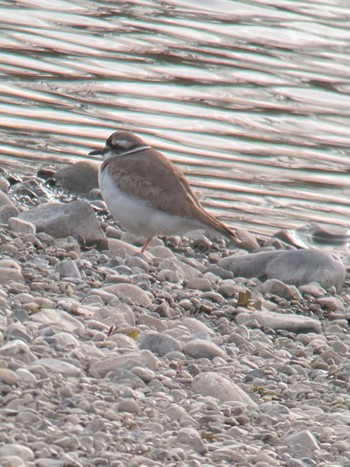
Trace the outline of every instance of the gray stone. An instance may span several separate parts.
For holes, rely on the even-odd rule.
[[[32,223],[16,217],[13,217],[8,220],[8,225],[9,229],[15,232],[20,234],[31,235],[35,235],[36,231],[35,225],[32,224]]]
[[[136,414],[139,413],[139,407],[137,403],[133,400],[123,400],[118,403],[118,410],[121,412],[125,412],[132,413]]]
[[[181,325],[186,327],[192,333],[194,333],[203,332],[208,334],[208,336],[212,336],[215,335],[215,332],[205,324],[199,320],[195,318],[185,318],[181,321]]]
[[[142,338],[140,344],[140,349],[146,349],[152,352],[161,356],[165,356],[168,352],[177,351],[181,351],[181,344],[173,337],[166,334],[158,333],[150,333]]]
[[[321,325],[319,321],[315,319],[306,316],[290,314],[279,313],[262,310],[250,313],[241,313],[237,315],[236,320],[238,325],[251,321],[257,321],[261,327],[268,329],[268,328],[276,330],[285,330],[297,333],[309,333],[307,332],[321,333]]]
[[[222,403],[228,401],[233,401],[240,402],[251,408],[257,407],[256,403],[237,385],[221,374],[212,372],[205,373],[202,373],[196,376],[192,381],[191,388],[194,393],[198,393],[204,396],[210,396],[218,399]]]
[[[68,259],[60,262],[56,264],[55,269],[56,272],[58,272],[61,278],[69,277],[72,278],[81,278],[80,272],[77,265],[75,261]]]
[[[77,377],[81,376],[81,370],[76,366],[62,360],[54,358],[40,358],[34,365],[40,365],[47,369],[51,370],[52,372],[61,374],[66,377]]]
[[[84,325],[77,319],[72,316],[68,313],[62,310],[56,309],[44,309],[30,316],[30,320],[46,325],[57,331],[76,332],[82,334],[85,330]]]
[[[206,454],[208,450],[201,438],[200,434],[194,428],[188,427],[184,427],[179,430],[177,436],[177,440],[178,442],[189,446],[196,452],[202,455]]]
[[[113,294],[117,297],[122,301],[126,300],[128,301],[130,300],[137,305],[145,307],[149,307],[153,304],[148,294],[144,290],[137,286],[133,284],[123,283],[117,283],[119,284],[114,284],[103,287],[102,291],[103,290]]]
[[[10,218],[18,216],[19,212],[19,210],[14,206],[4,204],[6,205],[0,205],[0,224],[7,224],[7,223]]]
[[[38,359],[35,356],[31,351],[27,344],[21,340],[14,340],[4,344],[0,349],[0,355],[6,356],[8,357],[12,357],[21,362],[25,364],[30,364]]]
[[[186,420],[190,418],[190,417],[186,410],[182,407],[176,404],[171,404],[171,406],[165,411],[165,415],[169,417],[170,420],[179,420],[177,421]]]
[[[31,372],[24,368],[20,368],[16,370],[16,375],[17,375],[19,380],[28,384],[32,384],[36,383],[37,379],[36,378]]]
[[[121,303],[115,306],[109,306],[101,307],[94,315],[94,319],[108,326],[115,326],[117,329],[121,327],[135,326],[135,318],[134,314],[132,310],[126,303]]]
[[[180,280],[189,281],[201,276],[201,272],[194,268],[194,267],[182,262],[175,258],[168,258],[161,261],[158,267],[159,271],[165,269],[176,272]]]
[[[318,444],[317,440],[313,434],[309,431],[308,430],[305,430],[298,432],[290,435],[285,438],[284,441],[288,446],[294,447],[301,446],[304,448],[312,450],[312,451],[317,450],[320,448]]]
[[[206,291],[210,291],[212,288],[211,282],[207,279],[202,277],[198,277],[192,279],[188,281],[187,286],[187,288],[192,289],[199,290],[204,292]]]
[[[24,461],[28,461],[29,462],[34,460],[34,455],[33,451],[29,448],[25,446],[18,444],[5,444],[1,446],[0,447],[0,458],[2,457],[15,456],[20,458]]]
[[[76,163],[68,165],[57,170],[53,177],[63,189],[72,192],[82,194],[88,194],[92,190],[98,187],[98,164],[85,161],[80,161]]]
[[[154,354],[147,350],[142,350],[140,351],[132,352],[119,356],[108,357],[108,358],[97,361],[91,365],[90,370],[90,374],[94,377],[101,378],[105,377],[108,373],[117,369],[130,369],[142,366],[154,370],[158,367],[159,363],[158,358]]]
[[[80,200],[67,203],[61,203],[57,202],[51,203],[47,203],[22,213],[17,217],[28,221],[35,225],[38,232],[44,232],[56,238],[60,238],[72,236],[78,239],[85,245],[92,245],[101,248],[106,248],[107,241],[91,206],[85,201]]]
[[[288,285],[277,279],[268,279],[262,284],[261,289],[262,293],[267,294],[267,293],[277,295],[284,298],[288,300],[301,300],[302,296],[298,290],[294,285]]]
[[[276,251],[245,255],[234,255],[223,258],[218,262],[219,266],[233,272],[235,276],[249,278],[254,277],[261,280],[274,279],[278,279],[287,284],[292,284],[296,286],[307,284],[311,282],[316,282],[326,289],[334,286],[339,292],[344,282],[345,276],[345,268],[341,260],[334,254],[319,250],[298,250],[296,251]]]
[[[220,357],[224,358],[226,355],[224,351],[218,346],[212,342],[208,340],[198,339],[193,339],[185,344],[183,347],[183,352],[187,355],[195,359],[204,358],[212,359],[216,357]]]

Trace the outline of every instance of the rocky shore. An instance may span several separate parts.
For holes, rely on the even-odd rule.
[[[259,240],[243,230],[239,232],[243,243],[237,246],[203,232],[193,232],[186,238],[155,239],[144,256],[109,216],[96,188],[96,167],[88,165],[56,171],[44,168],[36,174],[21,174],[4,170],[0,185],[0,466],[5,467],[171,466],[175,467],[236,466],[277,467],[350,467],[350,337],[349,333],[350,297],[345,268],[347,253],[345,247],[340,258],[324,250],[300,250],[278,238]]]

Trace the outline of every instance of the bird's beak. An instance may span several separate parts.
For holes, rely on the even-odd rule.
[[[100,156],[104,154],[104,149],[96,149],[98,150],[94,150],[88,153],[88,155],[93,156]]]

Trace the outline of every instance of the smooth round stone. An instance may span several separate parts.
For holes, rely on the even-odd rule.
[[[208,340],[198,339],[193,339],[185,344],[183,347],[183,352],[187,355],[191,357],[196,359],[203,358],[207,358],[211,360],[216,357],[220,357],[225,358],[226,354],[221,348],[212,342]]]
[[[122,400],[124,401],[120,401],[118,405],[118,410],[121,412],[125,412],[132,413],[136,414],[139,413],[139,407],[137,403],[135,401],[131,400]]]
[[[155,373],[150,369],[141,367],[135,367],[131,369],[132,373],[133,373],[141,379],[146,383],[148,383],[152,381],[155,377]]]
[[[142,338],[140,345],[140,349],[146,349],[158,355],[163,356],[170,352],[175,351],[181,351],[181,344],[174,338],[166,334],[156,333],[150,333]]]
[[[143,290],[139,287],[133,284],[123,283],[119,283],[117,284],[113,284],[105,287],[101,290],[104,290],[115,295],[117,297],[122,301],[127,298],[139,306],[150,307],[152,303],[148,293]]]
[[[36,233],[36,226],[31,223],[22,219],[20,219],[16,217],[13,217],[8,220],[8,227],[13,231],[20,234],[33,235],[37,234]]]
[[[4,384],[12,385],[16,385],[18,382],[18,378],[17,374],[13,371],[9,369],[4,368],[0,368],[0,382],[2,382]]]

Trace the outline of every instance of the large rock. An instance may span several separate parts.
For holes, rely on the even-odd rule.
[[[61,203],[57,202],[51,203],[47,203],[20,214],[18,217],[30,222],[36,226],[37,232],[44,232],[56,238],[60,238],[72,236],[81,241],[85,245],[103,248],[107,248],[107,241],[91,206],[85,201],[79,200],[68,203]]]
[[[314,282],[316,282],[326,289],[334,286],[339,292],[344,282],[346,270],[341,260],[334,254],[319,250],[297,250],[295,251],[275,251],[253,254],[238,256],[233,255],[220,260],[218,265],[232,272],[236,276],[250,278],[254,277],[264,281],[268,279],[278,279],[287,284],[292,284],[298,286]]]
[[[56,171],[53,177],[64,190],[82,194],[88,194],[92,190],[98,187],[98,165],[90,162],[82,161],[77,162],[77,163],[65,166]]]

